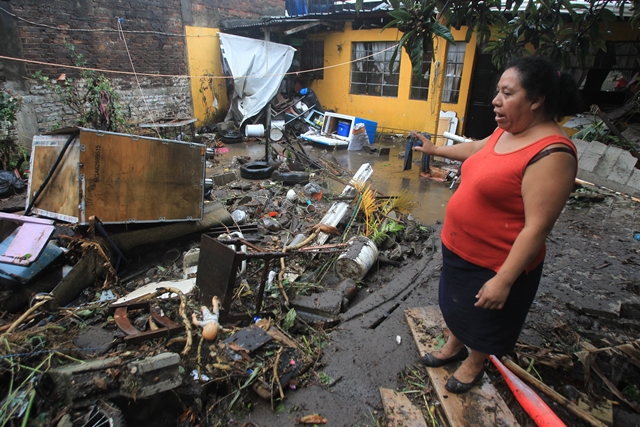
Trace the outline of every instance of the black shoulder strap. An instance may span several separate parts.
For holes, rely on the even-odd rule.
[[[565,152],[570,154],[575,157],[577,157],[576,156],[573,150],[567,147],[552,147],[554,148],[549,148],[542,151],[535,155],[530,161],[527,165],[530,165],[534,163],[542,158],[547,156],[555,152]]]

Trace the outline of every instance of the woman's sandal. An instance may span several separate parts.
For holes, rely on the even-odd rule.
[[[430,353],[425,354],[421,359],[421,361],[425,366],[430,367],[440,367],[454,362],[461,361],[467,358],[469,354],[467,348],[463,346],[463,348],[456,354],[448,358],[442,359],[437,358]]]
[[[469,383],[463,383],[456,379],[453,375],[450,377],[445,385],[445,387],[448,391],[453,393],[458,394],[464,393],[468,391],[481,380],[484,374],[484,369],[483,367],[476,377]]]

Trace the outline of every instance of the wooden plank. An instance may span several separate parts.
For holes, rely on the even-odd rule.
[[[428,427],[420,410],[414,406],[408,398],[403,394],[390,389],[380,387],[380,391],[386,419],[387,423],[385,425],[389,427]]]
[[[34,206],[34,212],[44,216],[52,217],[74,223],[78,222],[80,198],[78,167],[80,152],[79,141],[77,137],[70,145],[44,191],[40,195]],[[69,135],[38,135],[33,138],[33,142],[30,167],[31,171],[28,194],[27,204],[29,204],[35,192],[39,189],[58,157]]]
[[[204,172],[204,146],[121,134],[89,132],[82,130],[80,137],[82,144],[86,147],[82,157],[82,172],[85,176],[86,183],[85,202],[87,219],[92,216],[97,216],[104,223],[131,222],[153,222],[202,219]]]
[[[495,388],[490,382],[485,374],[480,384],[464,394],[456,394],[448,392],[445,387],[446,382],[461,363],[461,362],[438,368],[427,368],[430,379],[450,424],[456,426],[492,427],[497,426],[519,426],[519,424]],[[442,332],[445,325],[438,307],[434,306],[412,308],[405,310],[405,315],[417,346],[420,356],[435,350],[437,345],[437,338]]]

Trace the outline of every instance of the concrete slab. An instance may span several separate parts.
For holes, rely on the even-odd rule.
[[[612,168],[610,173],[607,178],[612,181],[622,184],[626,184],[635,168],[635,166],[638,160],[629,153],[629,152],[622,150],[619,157],[615,164]]]
[[[589,144],[589,142],[579,139],[574,139],[576,140],[572,140],[572,141],[576,147],[577,152],[578,156],[578,159],[580,159],[581,155],[586,151]]]
[[[640,169],[634,169],[629,179],[626,184],[626,186],[634,190],[636,191],[631,193],[636,196],[640,196]]]
[[[617,147],[612,146],[608,146],[599,161],[594,171],[598,175],[605,179],[609,176],[610,172],[615,165],[624,150]]]
[[[604,154],[608,146],[598,141],[591,141],[588,146],[587,150],[593,153],[600,154],[600,155]]]
[[[315,311],[317,310],[334,315],[338,315],[342,306],[343,294],[340,290],[329,290],[325,292],[299,297],[292,301],[293,305],[309,308]]]
[[[590,151],[586,149],[579,158],[578,162],[579,170],[581,170],[589,173],[593,173],[601,158],[601,154]]]

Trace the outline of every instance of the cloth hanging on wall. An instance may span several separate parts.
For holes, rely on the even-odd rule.
[[[294,55],[295,49],[286,45],[222,33],[219,33],[224,73],[232,77],[234,89],[229,111],[225,120],[233,120],[241,124],[247,119],[259,113],[262,109],[276,94],[286,73],[290,68]]]

